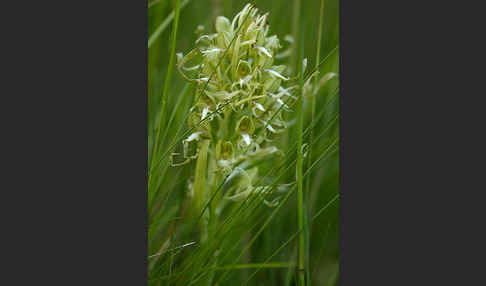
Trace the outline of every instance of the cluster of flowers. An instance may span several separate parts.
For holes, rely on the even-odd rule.
[[[235,168],[245,170],[244,190],[234,196],[236,198],[255,189],[252,185],[257,175],[256,168],[250,168],[255,160],[280,152],[272,143],[273,137],[288,127],[282,116],[282,110],[289,110],[286,101],[295,99],[290,92],[295,87],[285,88],[281,85],[290,79],[284,75],[287,66],[273,64],[281,45],[276,35],[268,36],[269,27],[267,21],[268,13],[260,16],[257,9],[249,4],[231,20],[221,16],[217,17],[215,24],[216,34],[200,35],[195,43],[195,48],[186,55],[178,54],[177,68],[186,80],[197,83],[194,103],[189,118],[189,126],[194,132],[183,141],[183,164],[198,157],[204,140],[209,142],[207,158],[211,161],[215,172],[225,175],[231,174]]]

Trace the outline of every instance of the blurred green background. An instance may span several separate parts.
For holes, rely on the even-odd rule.
[[[311,218],[339,193],[339,158],[338,143],[339,81],[337,77],[326,84],[316,96],[316,113],[321,115],[315,124],[314,135],[317,139],[306,161],[317,162],[311,173],[307,182],[308,213]],[[192,241],[189,232],[184,231],[183,209],[186,201],[187,185],[194,163],[180,167],[168,167],[168,159],[164,158],[155,175],[159,181],[156,188],[149,189],[149,257],[164,247],[168,249]],[[320,61],[326,58],[325,62],[319,67],[320,77],[329,72],[339,73],[339,0],[325,0],[321,46],[317,48],[320,5],[320,0],[301,1],[301,7],[304,11],[304,56],[308,62],[307,72],[315,67],[317,49],[320,49]],[[310,285],[336,285],[338,281],[339,250],[338,239],[338,215],[339,203],[337,199],[310,224],[310,242],[309,253]],[[298,238],[290,239],[297,230],[297,219],[296,198],[295,193],[277,213],[239,263],[263,263],[280,247],[279,252],[268,262],[296,262]],[[214,31],[215,16],[223,15],[231,20],[249,1],[194,0],[181,2],[185,5],[181,8],[176,43],[176,52],[186,53],[191,50],[196,39],[195,31],[198,25],[204,25],[206,33]],[[148,59],[148,130],[149,154],[151,153],[158,122],[164,83],[168,67],[172,21],[150,45]],[[194,273],[205,268],[211,262],[186,267],[186,260],[201,259],[204,255],[194,253],[199,246],[195,245],[149,259],[149,285],[206,285],[206,280],[194,281]],[[179,128],[186,129],[185,117],[191,105],[194,91],[174,69],[168,95],[166,123],[168,127],[162,142],[161,152],[169,150],[170,142],[174,141]],[[284,36],[293,34],[297,26],[293,21],[296,8],[295,1],[275,0],[251,1],[263,13],[269,12],[270,35],[276,34],[285,47]],[[248,285],[296,285],[296,271],[295,267],[262,267],[254,277],[248,281]],[[174,9],[175,0],[148,0],[148,38],[157,31]],[[232,269],[218,285],[241,285],[255,269]],[[230,246],[242,243],[238,250],[243,248],[248,239],[240,236],[252,236],[256,231],[241,224],[241,229],[225,234]],[[247,223],[261,226],[263,221],[269,217],[274,209],[262,204],[255,213],[259,215]],[[295,127],[291,127],[281,138],[280,147],[285,153],[295,141]],[[295,182],[295,163],[282,175],[281,184]],[[309,98],[304,101],[305,115],[304,129],[312,124]],[[263,171],[283,162],[281,158],[271,159],[262,167]],[[173,280],[166,277],[188,268],[187,273]],[[292,57],[280,61],[295,69]],[[221,271],[217,271],[210,285],[216,285]],[[286,114],[288,121],[294,120],[294,113]],[[289,152],[290,159],[295,158],[295,152]],[[225,260],[219,260],[220,266],[224,266]],[[224,251],[225,244],[221,244],[220,251]],[[304,142],[309,142],[310,138],[306,135]]]

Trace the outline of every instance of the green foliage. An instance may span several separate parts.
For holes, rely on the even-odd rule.
[[[250,9],[244,1],[201,0],[160,1],[149,4],[148,115],[149,171],[148,178],[149,244],[148,263],[149,285],[299,285],[299,280],[308,285],[336,285],[338,278],[338,234],[339,179],[338,154],[339,140],[338,0],[331,0],[298,2],[278,0],[252,2],[257,9]],[[298,270],[299,263],[304,265],[305,279]],[[181,52],[175,65],[174,51]],[[304,259],[299,259],[299,250],[304,250]],[[299,244],[302,236],[305,246]]]

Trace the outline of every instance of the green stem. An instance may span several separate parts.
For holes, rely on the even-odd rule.
[[[297,0],[299,13],[299,18],[297,22],[300,26],[298,37],[296,40],[297,48],[297,69],[299,76],[300,95],[298,99],[297,106],[298,119],[297,124],[297,162],[296,166],[297,180],[297,185],[298,229],[304,229],[299,235],[299,248],[298,267],[299,285],[303,286],[306,285],[305,276],[305,234],[306,230],[305,215],[305,211],[303,185],[303,156],[302,152],[303,138],[303,128],[304,118],[303,103],[304,97],[303,93],[304,77],[304,72],[302,68],[304,43],[304,9],[300,6],[301,2]]]
[[[174,18],[174,11],[172,11],[169,15],[157,28],[150,36],[148,42],[148,48],[150,49],[156,40],[160,37],[163,32],[172,21]],[[188,3],[191,0],[184,0],[181,5],[180,9],[184,8]],[[153,5],[158,4],[156,3],[152,3],[154,4],[149,4],[149,8]],[[156,2],[158,1],[154,1],[152,2]],[[176,13],[178,13],[177,10]]]
[[[315,70],[317,70],[319,65],[320,56],[321,44],[322,34],[323,18],[324,4],[324,0],[321,0],[320,13],[318,32],[318,38],[316,50]],[[311,99],[311,118],[313,124],[315,118],[316,100],[316,96],[312,96]],[[317,87],[319,81],[319,77],[315,77],[315,82],[314,86]],[[313,129],[311,129],[310,132],[310,140],[312,143],[313,139]],[[312,149],[310,149],[309,152],[309,160],[310,160],[312,153]]]
[[[318,33],[318,37],[316,51],[315,70],[317,70],[319,66],[320,55],[322,35],[323,18],[324,6],[324,0],[320,0],[320,11]],[[311,100],[311,124],[313,127],[315,122],[316,104],[316,98],[317,94],[314,95],[314,91],[312,91]],[[306,167],[308,170],[313,155],[312,148],[309,148],[309,152],[307,156]],[[310,184],[312,177],[311,173],[306,180],[306,194],[310,193]],[[309,252],[310,243],[309,239],[310,225],[307,233],[305,233],[307,241],[307,248],[306,250],[308,254]],[[314,142],[314,129],[315,128],[311,127],[310,132],[310,136],[309,142]],[[306,278],[310,283],[310,270],[307,266],[306,273]],[[318,77],[315,77],[314,88],[318,88],[317,87],[319,81]],[[309,263],[308,259],[306,262]]]
[[[194,215],[198,215],[202,209],[204,201],[205,190],[206,186],[207,166],[207,158],[210,141],[206,139],[202,141],[197,160],[195,174],[195,178],[193,186],[194,202]]]
[[[299,19],[300,1],[302,0],[295,0],[294,3],[294,10],[292,28],[292,35],[294,39],[293,46],[293,53],[292,51],[289,61],[290,59],[290,67],[295,67],[294,73],[295,72],[297,72],[299,63],[298,62],[298,52],[299,28],[298,30],[299,24]]]

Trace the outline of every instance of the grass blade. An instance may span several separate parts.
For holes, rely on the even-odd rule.
[[[176,9],[170,13],[168,17],[164,20],[150,36],[148,40],[148,47],[149,49],[158,38],[172,21],[175,15],[178,20],[178,15],[179,11],[177,10],[183,9],[189,2],[191,0],[184,0],[181,5],[179,0],[177,0],[176,4]],[[180,5],[180,9],[177,8],[178,3]],[[175,38],[174,36],[174,40],[175,42]],[[152,4],[155,5],[156,3]]]
[[[303,141],[304,107],[303,103],[304,99],[303,89],[304,83],[304,68],[302,64],[304,60],[303,56],[304,44],[304,7],[301,7],[301,1],[296,1],[298,6],[298,21],[296,21],[299,25],[297,41],[297,64],[296,69],[299,75],[299,83],[300,95],[297,101],[297,162],[296,166],[297,184],[297,200],[298,222],[298,229],[304,229],[299,235],[298,273],[299,281],[300,286],[306,286],[305,275],[305,257],[307,256],[306,249],[306,243],[307,225],[305,215],[305,208],[303,184],[303,158],[302,149]]]
[[[164,86],[162,97],[162,108],[161,106],[159,125],[158,124],[155,140],[153,147],[153,152],[151,158],[151,167],[149,171],[152,169],[156,154],[158,149],[161,127],[164,124],[163,119],[165,115],[165,111],[166,107],[167,99],[170,88],[172,77],[172,73],[174,69],[175,61],[175,51],[176,47],[177,31],[179,19],[180,11],[180,0],[176,0],[175,14],[175,18],[173,27],[171,45],[169,63]],[[150,186],[150,179],[149,184]]]

